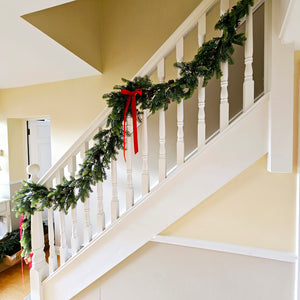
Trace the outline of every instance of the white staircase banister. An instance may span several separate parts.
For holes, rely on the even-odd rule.
[[[176,44],[180,38],[185,36],[196,26],[198,22],[200,17],[208,12],[219,0],[205,0],[200,3],[188,17],[162,45],[154,54],[135,75],[133,78],[140,76],[150,75],[156,68],[161,59],[167,57],[176,46]],[[39,184],[45,184],[49,180],[55,177],[55,175],[60,168],[67,166],[68,160],[72,155],[76,155],[78,150],[82,144],[90,138],[92,138],[94,133],[98,127],[105,125],[107,118],[111,112],[111,108],[106,107],[94,120],[87,129],[74,143],[67,151],[49,170],[39,181]]]

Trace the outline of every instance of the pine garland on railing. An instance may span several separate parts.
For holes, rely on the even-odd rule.
[[[24,214],[22,243],[23,251],[22,256],[28,257],[31,251],[31,243],[30,228],[31,216],[37,210],[41,211],[45,208],[50,208],[62,210],[67,213],[70,207],[74,208],[80,199],[83,203],[92,191],[92,186],[98,182],[106,179],[106,171],[110,166],[111,159],[115,159],[123,144],[123,118],[127,96],[120,93],[121,88],[131,91],[142,89],[142,95],[137,95],[137,114],[139,121],[144,110],[148,110],[153,114],[161,109],[167,110],[170,103],[175,102],[179,103],[182,99],[189,99],[198,85],[198,78],[203,77],[203,87],[215,74],[218,79],[222,76],[220,64],[227,61],[233,65],[232,57],[234,50],[233,45],[243,45],[246,39],[244,33],[237,33],[237,28],[241,19],[248,14],[249,5],[253,6],[253,0],[241,0],[229,11],[223,15],[214,28],[222,31],[222,35],[204,43],[192,61],[188,62],[175,63],[174,66],[180,69],[180,78],[163,83],[153,84],[148,76],[134,78],[131,82],[123,78],[124,85],[114,87],[114,91],[103,96],[112,111],[107,120],[107,126],[94,137],[95,145],[85,153],[85,159],[77,176],[65,179],[54,188],[48,188],[36,183],[24,182],[23,186],[14,197],[16,216]],[[127,113],[132,115],[131,107]]]

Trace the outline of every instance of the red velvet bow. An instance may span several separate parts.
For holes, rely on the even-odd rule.
[[[142,95],[142,89],[137,89],[134,91],[130,91],[123,89],[121,89],[121,94],[128,95],[128,97],[125,108],[124,115],[124,122],[123,145],[123,152],[125,161],[126,161],[125,152],[125,145],[126,125],[126,120],[127,112],[131,101],[132,110],[133,126],[134,146],[135,155],[138,151],[138,145],[137,126],[137,121],[136,102],[136,94]]]

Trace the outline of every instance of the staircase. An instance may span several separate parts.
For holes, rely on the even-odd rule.
[[[220,81],[214,81],[220,87],[218,128],[211,134],[207,134],[206,99],[206,88],[199,88],[193,100],[198,111],[195,111],[194,134],[190,134],[189,128],[184,122],[184,102],[179,103],[176,108],[177,121],[172,124],[165,119],[168,112],[161,110],[158,114],[158,121],[145,110],[143,120],[138,129],[141,152],[134,158],[132,151],[132,137],[128,138],[125,163],[121,152],[117,161],[112,161],[107,181],[97,183],[90,199],[70,211],[68,215],[50,209],[46,212],[36,212],[32,219],[32,246],[36,259],[31,272],[31,299],[70,299],[149,241],[154,237],[236,176],[268,152],[268,138],[269,94],[262,90],[254,91],[253,68],[253,15],[263,4],[263,0],[256,4],[243,24],[247,38],[243,56],[244,72],[238,77],[243,78],[243,96],[237,97],[242,109],[230,117],[229,95],[229,68],[227,63],[222,64],[223,75]],[[183,61],[184,51],[184,38],[196,28],[199,47],[204,42],[206,33],[206,18],[209,12],[219,4],[221,15],[229,9],[229,0],[204,0],[157,51],[138,72],[135,76],[153,75],[156,71],[158,82],[165,81],[165,61],[172,51],[176,52],[177,62]],[[65,177],[74,176],[84,158],[84,154],[93,144],[92,137],[104,127],[110,110],[106,109],[99,115],[85,132],[66,153],[38,182],[49,187],[54,187]],[[45,261],[43,233],[41,235],[42,219],[48,224],[49,248],[48,265]],[[168,132],[175,132],[175,142],[173,146],[168,146]],[[33,180],[36,175],[36,169],[32,166],[30,170]],[[128,118],[127,123],[130,131],[132,120]],[[169,155],[165,149],[173,149]],[[192,140],[188,146],[186,140]],[[58,254],[60,263],[56,262]]]

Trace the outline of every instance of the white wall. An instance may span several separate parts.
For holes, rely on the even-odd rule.
[[[85,290],[73,298],[73,300],[142,300],[194,300],[198,299],[209,300],[293,300],[293,264],[271,260],[218,252],[178,246],[149,243],[94,283]]]

